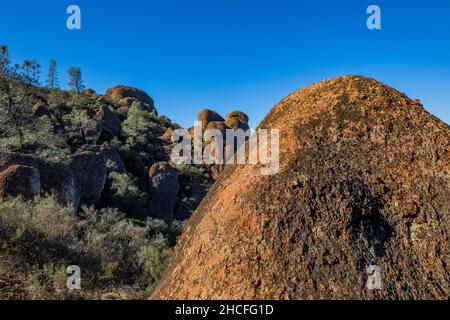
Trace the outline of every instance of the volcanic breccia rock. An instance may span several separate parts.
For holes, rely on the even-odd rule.
[[[403,94],[375,80],[358,76],[346,76],[323,81],[292,93],[275,106],[258,128],[280,129],[280,171],[274,176],[263,176],[256,165],[228,166],[192,217],[179,241],[171,263],[151,299],[450,299],[450,257],[449,238],[450,222],[450,127],[427,112],[417,100],[411,100]],[[379,266],[381,282],[380,290],[369,290],[367,267]]]

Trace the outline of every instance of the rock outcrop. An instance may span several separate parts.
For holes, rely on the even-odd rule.
[[[151,215],[157,218],[164,219],[172,219],[174,211],[178,198],[177,197],[179,190],[178,172],[166,162],[158,162],[149,168],[149,188],[151,200],[150,203],[150,207]]]
[[[250,129],[248,124],[249,118],[246,114],[240,111],[234,111],[226,115],[226,120],[216,112],[208,109],[203,109],[198,115],[198,119],[202,124],[203,131],[206,132],[206,130],[217,130],[221,132],[223,137],[223,154],[225,155],[228,151],[226,148],[226,132],[231,129],[235,130],[240,129],[246,132],[246,131]],[[209,166],[209,174],[213,180],[217,180],[220,175],[223,171],[225,165],[214,164]],[[189,133],[194,140],[194,127],[189,128]],[[205,148],[209,143],[206,143],[202,146]],[[235,152],[238,150],[236,145],[234,151]]]
[[[80,151],[83,152],[89,151],[90,152],[101,153],[104,158],[105,158],[106,162],[106,168],[108,173],[113,172],[122,173],[126,172],[126,167],[124,162],[118,152],[116,148],[111,146],[106,142],[101,145],[85,145],[81,147]]]
[[[47,103],[40,101],[33,106],[32,110],[32,114],[36,117],[50,116],[51,115],[51,111],[48,106]]]
[[[103,126],[102,130],[109,130],[113,135],[118,136],[120,135],[121,131],[121,122],[119,116],[117,116],[114,112],[110,110],[108,106],[103,105],[99,104],[99,108],[97,113],[96,114],[96,120],[97,118],[101,122]]]
[[[202,122],[202,127],[205,129],[210,122],[215,122],[217,121],[222,122],[226,121],[216,112],[208,109],[204,109],[198,113],[198,121]]]
[[[227,127],[231,128],[232,129],[241,129],[245,131],[249,130],[249,124],[248,126],[249,117],[244,113],[240,111],[235,111],[228,114],[227,114],[225,123]]]
[[[8,176],[12,174],[18,179],[8,184],[8,193],[17,194],[21,194],[26,196],[35,194],[38,182],[35,176],[36,170],[39,174],[40,195],[54,193],[61,204],[70,205],[76,208],[78,207],[79,199],[74,177],[72,171],[63,164],[49,161],[36,156],[13,153],[2,153],[0,156],[0,176]],[[26,172],[31,176],[27,178],[22,175]]]
[[[171,127],[167,128],[163,135],[160,137],[158,138],[161,139],[163,141],[167,142],[171,142],[174,131],[175,130]]]
[[[372,79],[350,76],[323,81],[290,94],[269,113],[258,128],[280,129],[280,168],[277,175],[262,176],[257,165],[227,166],[214,186],[190,220],[178,244],[166,274],[152,297],[156,299],[433,299],[450,299],[450,127],[425,111],[423,107],[399,92]],[[377,264],[382,279],[381,290],[370,290],[366,287],[367,267]]]
[[[107,90],[107,94],[114,102],[121,103],[129,107],[135,101],[140,102],[142,107],[149,112],[153,112],[157,115],[158,114],[156,108],[155,108],[153,99],[144,91],[136,88],[120,85],[113,88]]]
[[[101,193],[105,185],[107,172],[106,165],[106,160],[101,152],[95,152],[85,151],[71,156],[69,167],[74,175],[80,201],[87,206],[97,204],[101,198]]]
[[[39,173],[37,169],[33,167],[26,166],[20,165],[12,165],[2,172],[0,174],[0,197],[3,198],[13,196],[22,196],[23,198],[28,200],[33,198],[35,196],[39,195],[41,188]]]

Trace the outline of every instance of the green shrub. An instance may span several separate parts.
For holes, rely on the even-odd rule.
[[[127,139],[126,141],[128,145],[134,148],[143,149],[151,142],[151,138],[161,136],[166,130],[162,123],[171,122],[166,118],[157,117],[154,112],[149,112],[141,108],[141,104],[137,102],[133,102],[128,111],[127,117],[122,126],[123,131]]]
[[[148,212],[147,205],[149,198],[146,192],[141,191],[138,185],[138,179],[127,173],[120,173],[112,172],[109,176],[109,194],[107,197],[110,206],[119,208],[130,216],[136,217],[137,218],[146,216]]]
[[[205,165],[177,165],[176,167],[179,172],[180,177],[186,181],[193,182],[208,182],[208,178],[206,175],[207,169]]]
[[[155,287],[163,272],[172,251],[171,246],[181,231],[181,227],[164,225],[162,221],[143,224],[125,218],[124,214],[115,209],[103,209],[99,211],[92,208],[85,209],[82,217],[77,216],[70,208],[63,208],[52,197],[27,201],[17,198],[6,200],[0,203],[0,260],[16,268],[1,268],[2,272],[0,278],[15,279],[11,287],[15,287],[15,298],[42,299],[96,299],[100,298],[131,299],[147,298]],[[66,287],[67,276],[65,271],[68,265],[79,265],[82,273],[82,291],[69,291]],[[7,288],[1,291],[8,292]]]
[[[7,151],[35,154],[54,160],[65,160],[70,154],[70,149],[63,136],[55,133],[51,119],[46,116],[34,120],[33,124],[34,125],[23,129],[23,135],[21,140],[17,135],[9,135],[0,139],[0,152],[9,152]]]
[[[150,113],[149,113],[141,108],[141,104],[137,102],[133,102],[128,111],[127,119],[123,122],[122,127],[123,132],[127,139],[127,144],[133,147],[139,146],[143,146],[148,143],[151,130],[152,122]]]

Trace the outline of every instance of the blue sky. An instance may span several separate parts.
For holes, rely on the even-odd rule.
[[[256,126],[273,106],[290,92],[323,79],[340,75],[357,74],[373,77],[406,93],[412,98],[419,98],[429,111],[450,124],[450,0],[372,0],[309,1],[295,0],[157,0],[57,0],[2,0],[0,15],[0,42],[9,46],[11,53],[16,60],[32,58],[42,63],[44,75],[50,58],[57,59],[61,82],[67,83],[67,69],[73,65],[82,67],[86,86],[102,93],[108,88],[121,83],[142,88],[152,96],[160,113],[185,126],[191,126],[199,110],[208,107],[224,114],[237,108],[249,114],[252,127]],[[66,27],[66,9],[71,4],[80,5],[82,12],[82,31],[69,31]],[[382,30],[374,31],[366,29],[366,8],[371,4],[380,5],[382,12]]]

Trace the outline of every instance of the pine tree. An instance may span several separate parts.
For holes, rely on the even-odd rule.
[[[30,114],[30,110],[33,104],[33,96],[36,92],[39,81],[40,66],[36,61],[30,60],[25,60],[20,66],[19,64],[11,65],[11,61],[9,57],[8,49],[5,45],[0,45],[0,125],[2,137],[17,139],[20,151],[24,144],[26,128],[30,126],[32,121]]]
[[[59,88],[59,83],[57,71],[56,66],[57,68],[57,63],[55,60],[51,59],[49,63],[49,67],[48,72],[46,83],[47,87],[51,89]]]
[[[76,67],[73,67],[68,70],[70,78],[69,86],[79,94],[80,94],[83,89],[85,88],[83,82],[82,77],[82,73],[80,68]]]
[[[7,46],[0,44],[0,76],[4,76],[5,70],[6,72],[6,67],[8,66],[10,62],[8,49]]]

